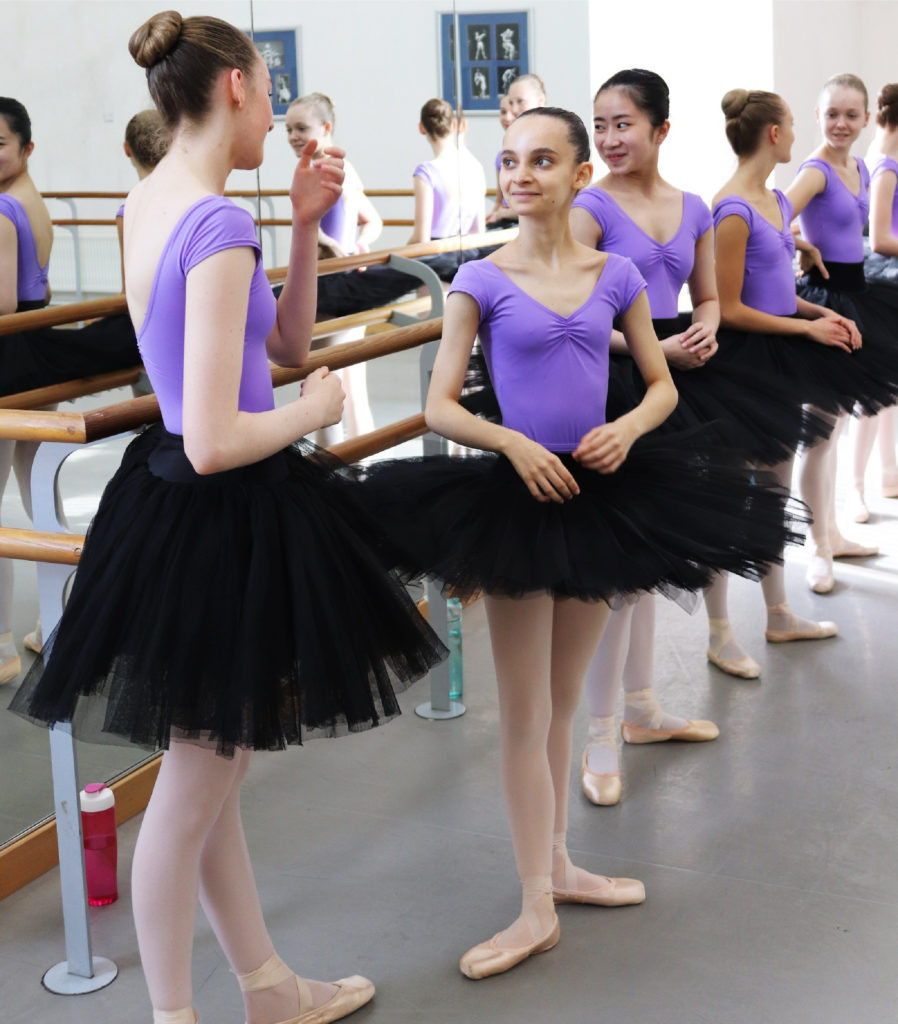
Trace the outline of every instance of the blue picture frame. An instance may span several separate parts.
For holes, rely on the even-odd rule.
[[[272,80],[272,108],[275,117],[283,117],[290,103],[303,94],[297,67],[297,29],[258,31],[253,34],[252,39],[266,61]]]
[[[498,13],[471,13],[457,15],[461,46],[455,47],[455,14],[440,14],[440,37],[442,97],[455,105],[456,55],[460,55],[461,104],[464,112],[498,112],[500,99],[514,78],[530,71],[528,17],[527,11],[515,12],[506,11]]]

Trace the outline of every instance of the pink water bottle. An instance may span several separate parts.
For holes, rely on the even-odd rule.
[[[117,901],[117,847],[114,793],[103,784],[87,784],[80,794],[80,802],[85,855],[85,862],[88,902],[91,906],[103,906]]]

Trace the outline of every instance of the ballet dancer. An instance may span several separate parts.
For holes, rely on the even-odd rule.
[[[898,84],[892,83],[883,87],[877,99],[876,132],[865,158],[871,174],[869,232],[871,253],[865,261],[865,273],[869,286],[878,286],[892,298],[893,308],[898,306],[898,275],[895,271],[898,254],[898,121]],[[896,460],[896,406],[889,406],[874,417],[859,417],[854,424],[853,479],[853,517],[856,522],[865,522],[870,518],[864,495],[864,479],[867,465],[874,441],[878,441],[881,470],[881,495],[886,498],[898,498],[898,464]]]
[[[547,99],[545,86],[540,76],[534,73],[526,73],[513,79],[503,100],[506,102],[508,113],[503,113],[504,109],[500,100],[500,121],[504,131],[514,119],[527,110],[546,105]],[[517,218],[513,210],[508,204],[502,192],[500,177],[501,149],[496,158],[497,184],[497,193],[496,204],[487,217],[487,223],[502,226],[513,226]]]
[[[440,456],[377,463],[367,468],[366,503],[411,552],[410,560],[464,596],[483,589],[499,693],[501,774],[522,895],[521,914],[510,926],[462,955],[460,969],[474,980],[499,973],[556,944],[561,931],[553,904],[623,905],[642,902],[645,888],[638,880],[605,878],[573,865],[566,849],[566,836],[572,724],[587,670],[608,615],[608,600],[660,586],[695,588],[706,583],[713,568],[759,571],[785,540],[783,495],[750,484],[748,472],[733,460],[720,464],[658,438],[641,438],[672,412],[677,396],[652,327],[644,281],[630,260],[576,243],[569,227],[570,203],[591,178],[588,133],[575,113],[545,106],[522,113],[505,133],[501,178],[504,192],[520,220],[519,237],[487,258],[461,266],[449,294],[425,415],[432,430],[484,454],[462,459]],[[605,423],[608,341],[616,316],[647,385],[643,399],[622,417]],[[502,425],[477,418],[458,404],[475,336],[480,337],[502,414]],[[426,522],[413,514],[420,506],[429,509]]]
[[[495,160],[496,182],[496,198],[493,208],[487,213],[485,221],[487,228],[494,225],[498,228],[514,225],[514,221],[506,216],[509,209],[501,190],[501,186],[499,181],[501,166],[501,149],[497,152]],[[500,97],[499,119],[503,134],[514,119],[510,99],[506,93]]]
[[[300,979],[277,957],[262,916],[240,815],[240,789],[253,749],[279,749],[316,731],[329,735],[370,727],[398,712],[387,669],[402,683],[422,673],[442,652],[397,580],[384,574],[374,526],[344,481],[323,462],[305,459],[292,442],[341,415],[342,393],[339,378],[320,368],[306,378],[301,397],[275,409],[268,360],[300,366],[309,351],[315,308],[317,234],[321,217],[340,195],[343,151],[330,147],[313,159],[314,141],[300,155],[290,189],[293,227],[288,275],[277,303],[265,276],[253,218],[222,195],[230,171],[260,166],[266,134],[273,128],[269,69],[245,33],[219,19],[164,12],[152,17],[131,36],[129,51],[147,75],[150,94],[172,131],[171,147],[155,171],[131,191],[124,214],[129,307],[164,421],[134,439],[101,502],[46,665],[35,663],[12,708],[38,722],[72,721],[75,734],[90,739],[89,721],[108,734],[166,751],[133,855],[132,894],[138,944],[157,1024],[194,1024],[190,971],[196,905],[201,903],[241,987],[248,1024],[321,1024],[342,1018],[373,998],[373,985],[357,976],[331,984]]]
[[[0,315],[44,307],[49,302],[50,290],[48,281],[49,261],[53,240],[53,229],[49,212],[28,171],[28,161],[34,149],[30,118],[25,107],[14,98],[0,97]],[[0,684],[9,682],[20,674],[22,666],[12,633],[14,570],[12,560],[0,559]],[[10,471],[14,471],[25,511],[31,517],[31,470],[38,444],[26,441],[0,440],[0,497],[5,489]],[[3,373],[9,383],[16,378],[21,368],[12,365],[18,352],[28,362],[34,358],[25,335],[0,338]],[[39,623],[34,631],[26,635],[24,642],[27,649],[39,652],[42,641]]]
[[[820,252],[824,269],[803,256],[801,265],[806,274],[799,281],[798,294],[809,301],[837,310],[858,324],[866,348],[894,345],[895,331],[891,316],[864,294],[864,254],[863,231],[869,211],[869,174],[863,161],[851,155],[851,149],[869,119],[867,90],[856,75],[842,74],[829,79],[822,89],[815,112],[823,143],[800,165],[798,174],[786,193],[799,220],[802,236]],[[847,419],[847,413],[841,413],[829,440],[807,451],[803,457],[800,476],[801,494],[813,513],[812,534],[814,548],[805,579],[815,593],[830,593],[834,587],[833,558],[869,557],[878,553],[878,548],[860,544],[841,536],[835,517],[835,489],[838,436]]]

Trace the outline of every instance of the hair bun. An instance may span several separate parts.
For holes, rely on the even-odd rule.
[[[139,66],[149,69],[163,59],[175,46],[181,34],[182,26],[182,17],[178,12],[171,10],[161,12],[153,16],[134,32],[129,41],[129,50],[134,60]]]
[[[727,119],[734,119],[739,117],[743,112],[749,101],[750,95],[749,91],[744,89],[733,89],[726,93],[721,102],[721,107]]]
[[[890,107],[898,103],[898,84],[891,83],[884,86],[879,94],[877,103],[878,109],[882,109],[886,107]]]

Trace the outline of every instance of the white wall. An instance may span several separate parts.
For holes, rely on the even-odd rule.
[[[773,0],[744,0],[738,4],[728,0],[632,0],[619,4],[590,0],[589,36],[591,49],[590,100],[602,83],[618,70],[636,66],[657,72],[667,81],[671,96],[671,131],[662,148],[661,173],[675,186],[701,195],[707,202],[731,174],[736,162],[724,135],[724,121],[719,103],[726,91],[734,87],[773,88]],[[604,165],[598,164],[597,175],[605,174]]]
[[[893,0],[774,0],[774,43],[775,88],[788,102],[795,118],[797,136],[791,163],[777,169],[776,180],[779,187],[786,187],[791,181],[800,163],[820,142],[814,114],[821,85],[832,75],[844,72],[855,73],[863,79],[870,95],[871,108],[875,111],[876,96],[884,83],[898,81],[898,3]],[[857,154],[863,157],[873,133],[872,125],[865,131],[855,148]]]

